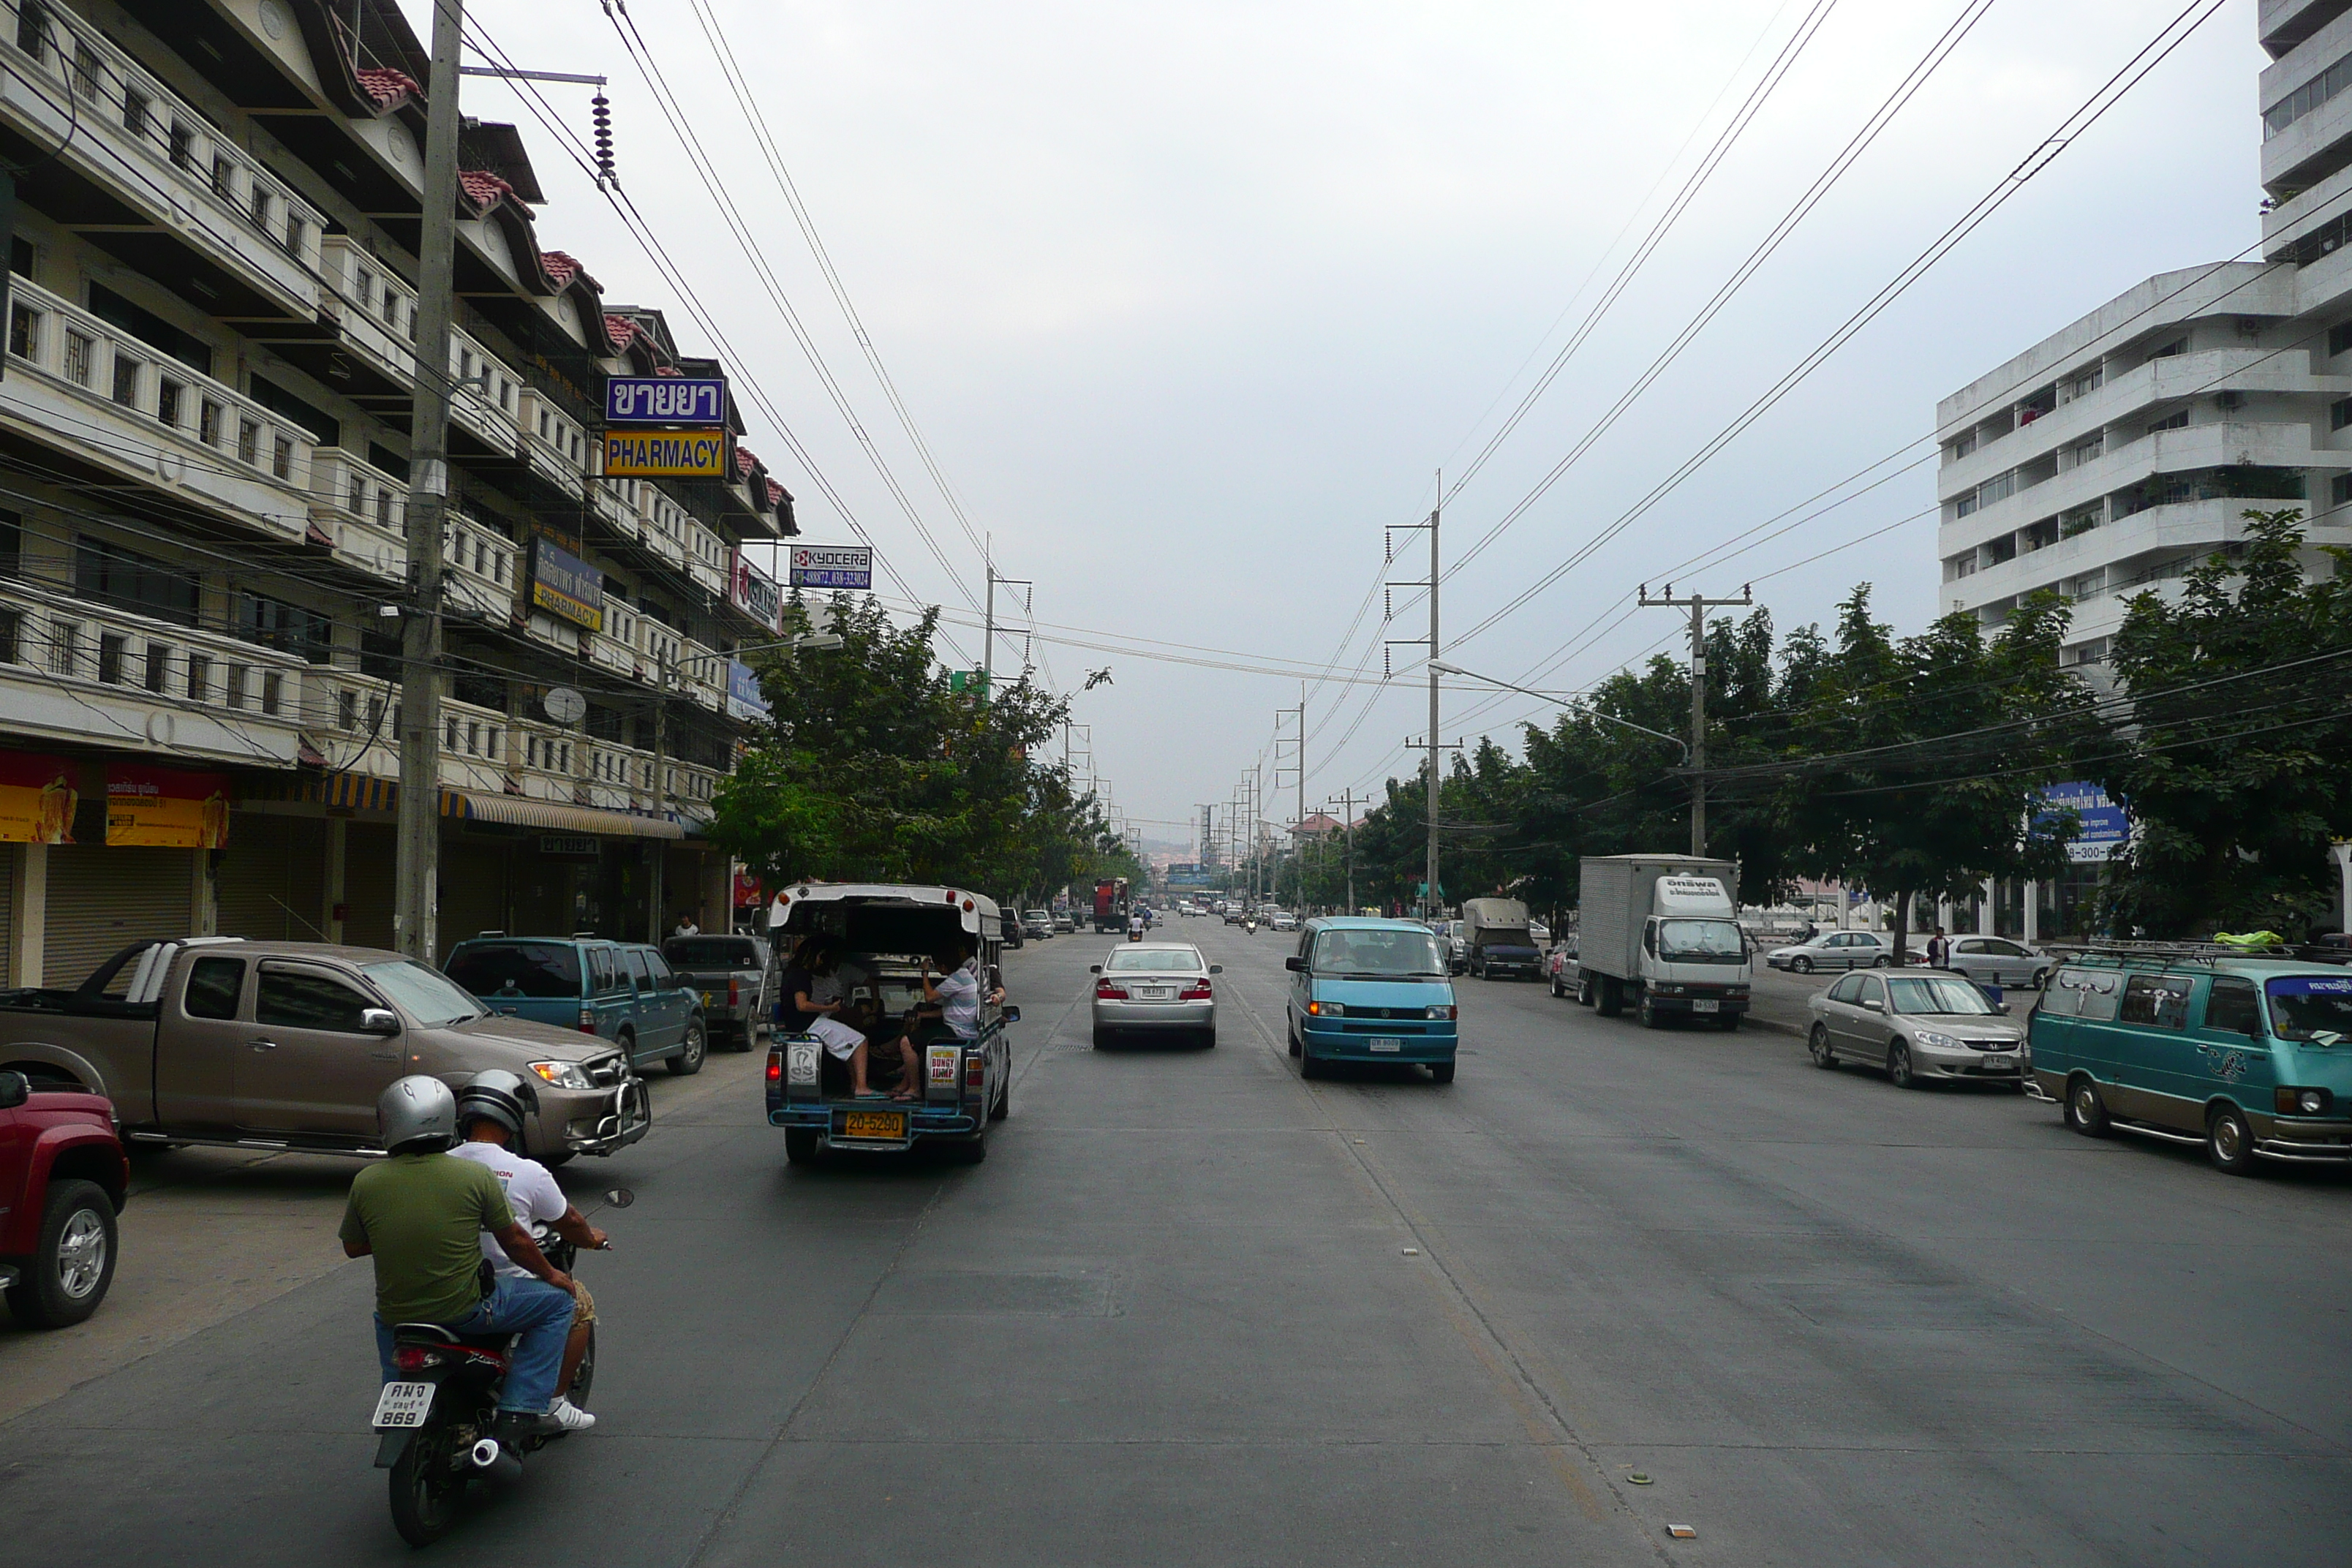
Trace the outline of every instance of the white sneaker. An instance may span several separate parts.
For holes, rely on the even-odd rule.
[[[597,1422],[594,1415],[572,1405],[566,1396],[558,1394],[553,1399],[541,1423],[546,1429],[560,1433],[583,1432],[593,1427]]]

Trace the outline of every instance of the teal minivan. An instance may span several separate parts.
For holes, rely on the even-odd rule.
[[[1333,916],[1310,920],[1301,929],[1297,951],[1285,961],[1291,981],[1286,1008],[1289,1053],[1300,1058],[1303,1078],[1320,1078],[1331,1063],[1417,1063],[1427,1067],[1435,1083],[1451,1083],[1455,1076],[1457,1043],[1456,1008],[1446,954],[1426,924],[1402,920]]]
[[[444,964],[444,973],[497,1014],[518,1016],[598,1036],[622,1046],[637,1069],[663,1061],[676,1076],[699,1072],[707,1055],[707,1026],[699,994],[678,976],[657,949],[643,944],[581,937],[516,937],[485,933],[455,945]]]
[[[2068,959],[2052,974],[2028,1021],[2032,1077],[2042,1096],[2063,1105],[2066,1125],[2090,1137],[2118,1131],[2204,1148],[2212,1165],[2232,1174],[2251,1173],[2259,1159],[2313,1163],[2352,1163],[2352,971],[2337,965],[2184,950],[2180,954],[2095,953]]]

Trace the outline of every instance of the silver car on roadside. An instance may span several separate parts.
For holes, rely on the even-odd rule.
[[[1915,1089],[1929,1079],[1990,1080],[2022,1089],[2026,1034],[1977,984],[1959,974],[1935,972],[1882,973],[1851,973],[1808,1000],[1813,1017],[1807,1044],[1815,1065],[1827,1070],[1851,1060],[1883,1068],[1897,1087]]]
[[[1978,981],[2002,986],[2040,988],[2048,973],[2057,965],[2055,960],[2030,945],[2000,937],[1968,935],[1950,938],[1950,952],[1943,967]]]
[[[1212,976],[1221,973],[1223,966],[1206,963],[1198,950],[1189,944],[1130,942],[1110,950],[1103,963],[1089,967],[1096,982],[1092,1010],[1092,1044],[1102,1049],[1121,1034],[1154,1034],[1192,1039],[1207,1048],[1215,1046],[1215,999]]]
[[[1774,948],[1765,954],[1768,966],[1801,974],[1820,970],[1840,970],[1890,966],[1893,961],[1893,947],[1882,935],[1867,931],[1828,931],[1801,943]]]

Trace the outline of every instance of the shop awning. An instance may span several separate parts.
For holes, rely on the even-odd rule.
[[[462,793],[471,820],[545,828],[571,833],[677,839],[685,837],[684,828],[671,820],[510,795],[469,791]]]

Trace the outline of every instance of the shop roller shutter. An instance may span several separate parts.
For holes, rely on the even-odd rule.
[[[322,819],[249,814],[237,815],[215,874],[218,934],[260,940],[322,941],[325,823]]]
[[[345,879],[345,940],[349,944],[390,949],[394,946],[396,831],[392,826],[352,822],[347,828]]]
[[[13,846],[0,845],[0,989],[13,987],[16,983],[12,969],[15,944],[11,938],[15,928],[16,900],[18,854]]]
[[[191,849],[115,847],[93,844],[52,846],[48,852],[44,984],[52,986],[76,986],[110,956],[137,940],[188,936],[196,852]]]

